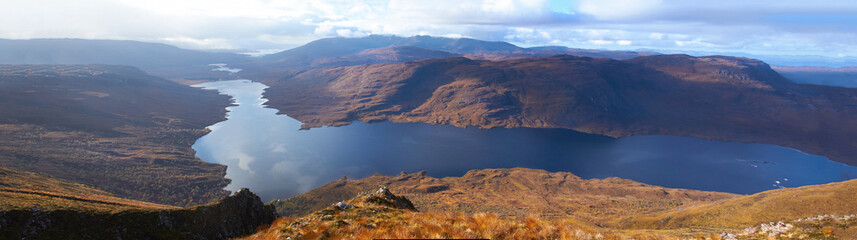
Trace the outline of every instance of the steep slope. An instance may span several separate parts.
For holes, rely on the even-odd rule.
[[[271,223],[276,218],[272,208],[264,206],[259,197],[245,188],[233,195],[229,196],[215,203],[183,209],[152,204],[137,204],[133,201],[123,200],[114,201],[110,200],[75,199],[71,198],[45,195],[41,200],[54,202],[58,199],[73,207],[46,207],[38,202],[30,202],[33,206],[0,210],[0,238],[5,239],[224,239],[237,237],[255,232],[258,227]]]
[[[220,53],[197,51],[178,48],[170,45],[132,41],[105,40],[65,39],[48,39],[14,40],[0,39],[0,64],[105,64],[134,66],[156,75],[169,78],[180,77],[212,78],[227,77],[223,72],[213,72],[208,64],[215,63],[235,63],[247,61],[251,59],[244,55],[229,53]]]
[[[225,166],[203,162],[195,157],[191,146],[195,140],[206,133],[205,127],[222,120],[228,98],[212,92],[181,85],[149,75],[133,67],[96,65],[0,65],[0,165],[27,171],[42,173],[59,179],[91,185],[120,197],[178,206],[207,203],[227,195],[222,188],[230,182],[224,178]]]
[[[279,213],[285,216],[300,216],[323,208],[342,199],[346,199],[362,191],[381,185],[386,186],[410,199],[419,210],[432,212],[458,212],[469,213],[490,212],[504,217],[536,215],[549,218],[569,218],[586,223],[598,223],[605,224],[609,220],[620,217],[660,211],[731,198],[738,196],[733,194],[680,189],[672,189],[648,185],[629,180],[614,178],[585,180],[569,173],[519,168],[511,169],[495,169],[473,170],[460,177],[448,177],[439,179],[427,176],[423,172],[398,176],[374,176],[359,180],[340,180],[286,200],[274,201]]]
[[[4,167],[0,167],[0,211],[19,210],[24,210],[36,208],[43,210],[61,210],[107,212],[114,212],[130,210],[177,209],[177,207],[156,204],[119,198],[107,192],[85,185],[56,179],[46,175]]]
[[[519,59],[493,62],[453,58],[397,63],[314,69],[277,79],[269,79],[264,82],[271,86],[265,93],[269,105],[303,122],[306,127],[343,125],[355,120],[368,121],[420,122],[455,126],[564,128],[616,137],[655,134],[677,135],[729,141],[756,142],[787,146],[849,164],[857,164],[857,143],[852,137],[857,129],[857,90],[842,88],[794,84],[773,71],[766,63],[752,59],[720,56],[692,57],[685,55],[660,55],[640,57],[623,61],[559,55],[550,57]]]
[[[837,215],[841,216],[857,214],[857,187],[857,179],[849,181],[819,185],[773,190],[747,196],[729,199],[712,203],[693,206],[657,213],[632,217],[623,221],[623,225],[627,227],[644,228],[675,228],[691,226],[729,228],[752,226],[762,223],[782,221],[791,221],[803,218],[825,215]]]

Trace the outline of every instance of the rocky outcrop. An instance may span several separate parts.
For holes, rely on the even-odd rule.
[[[45,211],[37,208],[0,212],[0,239],[226,239],[251,234],[260,226],[270,224],[276,217],[273,207],[265,206],[259,197],[245,188],[233,195],[225,198],[218,203],[176,210],[136,210],[113,213],[97,213],[71,210]]]
[[[388,188],[384,186],[380,186],[375,189],[370,190],[362,192],[358,196],[355,200],[367,203],[394,208],[401,209],[416,211],[416,209],[411,201],[405,197],[392,194]]]

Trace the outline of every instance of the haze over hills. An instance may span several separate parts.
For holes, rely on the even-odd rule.
[[[820,85],[839,86],[853,88],[857,88],[857,67],[838,67],[840,68],[826,67],[800,66],[773,66],[772,68],[785,77],[795,82]]]
[[[709,51],[679,50],[667,50],[645,49],[640,49],[644,51],[651,51],[660,52],[666,54],[686,54],[694,56],[724,55],[729,56],[743,57],[757,59],[764,61],[772,66],[795,67],[801,67],[805,66],[814,67],[840,67],[857,66],[857,59],[846,57],[838,57],[814,55],[797,55],[775,54],[753,54],[736,51],[715,52]]]
[[[263,56],[261,61],[241,66],[249,69],[253,72],[278,71],[285,69],[301,69],[322,67],[345,66],[380,63],[399,62],[460,56],[464,56],[472,59],[499,60],[565,54],[594,57],[602,57],[620,59],[626,59],[641,56],[659,54],[655,52],[643,51],[639,52],[631,51],[611,51],[580,49],[576,49],[564,47],[546,47],[522,48],[506,42],[488,41],[466,38],[450,38],[426,36],[403,37],[380,35],[372,35],[367,37],[357,38],[327,38],[316,40],[301,46],[280,52]],[[393,57],[402,55],[407,57]]]
[[[302,56],[306,56],[314,58],[337,57],[357,53],[369,49],[402,46],[408,46],[421,48],[431,50],[465,54],[490,53],[503,53],[507,54],[512,53],[523,52],[524,49],[505,42],[491,42],[465,38],[453,39],[427,36],[401,37],[393,36],[373,35],[361,38],[327,38],[316,40],[299,47],[277,53],[264,56],[263,59],[270,61],[284,61]]]
[[[127,65],[134,66],[156,75],[169,78],[210,78],[225,77],[224,73],[210,71],[209,63],[232,63],[248,61],[249,57],[245,55],[221,52],[208,52],[183,49],[165,44],[118,40],[57,39],[44,39],[16,40],[0,39],[0,64],[94,64]]]
[[[520,47],[504,42],[496,42],[465,38],[449,38],[425,36],[402,37],[387,35],[373,35],[360,38],[330,38],[320,39],[292,49],[256,58],[245,55],[225,52],[212,52],[183,49],[164,44],[121,40],[49,39],[14,40],[0,39],[0,64],[115,64],[135,66],[155,75],[172,79],[209,80],[237,78],[225,72],[212,72],[207,64],[222,63],[248,68],[249,72],[272,78],[271,73],[293,72],[297,69],[399,62],[464,56],[473,59],[496,61],[532,57],[541,57],[564,54],[597,58],[628,59],[636,57],[661,54],[656,50],[620,51],[581,49],[560,46]],[[774,68],[795,82],[852,87],[853,75],[833,74],[825,69],[790,66],[783,66]],[[850,64],[833,59],[804,56],[785,62],[774,60],[774,64],[795,65],[817,65],[829,62],[836,66]],[[710,55],[702,52],[686,51],[696,56]],[[735,56],[760,57],[736,52]]]

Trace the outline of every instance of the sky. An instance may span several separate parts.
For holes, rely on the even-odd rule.
[[[373,0],[366,1],[346,0],[313,1],[301,0],[1,0],[0,39],[52,38],[117,39],[165,43],[192,49],[255,51],[274,51],[292,48],[320,38],[333,37],[359,37],[375,34],[407,36],[420,35],[475,38],[481,40],[506,41],[523,47],[553,45],[579,48],[626,50],[652,49],[779,55],[817,55],[829,57],[857,57],[857,1],[843,0],[579,0]]]

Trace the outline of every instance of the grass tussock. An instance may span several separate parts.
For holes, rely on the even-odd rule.
[[[606,231],[600,232],[595,228],[564,220],[548,220],[531,216],[521,219],[504,219],[495,214],[487,213],[466,214],[462,213],[443,213],[399,211],[367,213],[360,210],[352,212],[337,213],[331,216],[310,219],[280,218],[272,224],[270,228],[244,239],[262,240],[285,239],[420,239],[432,238],[437,239],[594,239],[684,239],[679,237],[666,235],[662,233],[641,231],[635,232]]]
[[[505,218],[493,213],[470,213],[448,211],[440,212],[422,212],[401,208],[391,207],[392,204],[374,201],[380,199],[385,201],[398,202],[400,198],[390,194],[385,197],[363,196],[350,200],[344,208],[335,205],[300,218],[287,217],[279,218],[269,228],[243,239],[261,240],[274,239],[454,239],[586,239],[590,240],[611,239],[688,239],[687,230],[669,232],[665,231],[631,230],[614,230],[602,228],[570,218],[560,219],[549,219],[533,216]],[[710,236],[710,232],[703,236]]]

